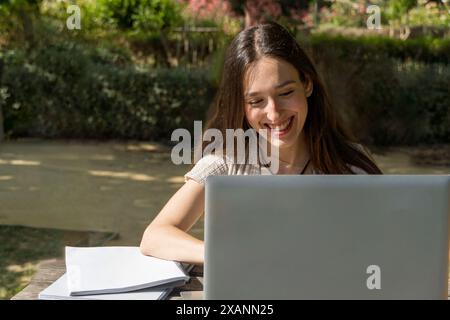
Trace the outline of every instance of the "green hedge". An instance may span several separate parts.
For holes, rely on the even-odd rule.
[[[450,65],[418,64],[417,63],[400,65],[396,60],[379,60],[365,67],[362,75],[358,77],[358,82],[353,81],[349,92],[351,104],[356,116],[353,122],[358,129],[359,136],[364,137],[371,142],[378,145],[409,144],[423,143],[450,142]]]
[[[303,43],[308,49],[326,83],[336,107],[360,138],[368,143],[384,145],[427,143],[450,143],[450,40],[417,39],[405,41],[378,37],[345,38],[341,36],[313,35],[308,41]]]
[[[132,56],[125,50],[100,47],[96,48],[75,44],[73,40],[38,48],[30,52],[10,50],[4,53],[5,67],[3,78],[0,84],[0,103],[3,108],[7,137],[29,136],[50,138],[143,139],[169,141],[171,133],[176,128],[192,128],[194,120],[202,119],[215,93],[222,50],[217,52],[217,58],[211,69],[139,69],[133,62]],[[305,43],[328,87],[335,105],[339,112],[363,141],[380,145],[427,143],[450,143],[450,65],[448,61],[448,46],[442,43],[434,46],[429,42],[417,52],[413,51],[414,44],[388,40],[347,39],[313,35],[310,42]]]
[[[191,128],[194,120],[203,118],[208,105],[212,99],[214,89],[208,85],[208,73],[204,70],[161,69],[149,70],[139,70],[132,64],[124,62],[128,59],[111,53],[105,54],[105,50],[89,50],[69,42],[39,49],[27,56],[22,52],[9,52],[4,58],[6,62],[1,88],[0,101],[3,105],[5,120],[5,131],[10,137],[25,136],[79,138],[96,138],[169,139],[173,129],[181,127]],[[117,61],[123,61],[118,66]]]
[[[411,60],[427,63],[439,63],[450,64],[450,39],[431,38],[423,37],[404,40],[391,38],[382,36],[367,36],[355,37],[321,34],[313,34],[310,38],[306,39],[299,37],[299,42],[311,47],[316,52],[332,50],[343,56],[353,59],[365,59],[367,60],[386,57],[398,59],[402,61]]]

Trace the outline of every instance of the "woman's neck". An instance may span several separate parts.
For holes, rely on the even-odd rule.
[[[280,168],[284,168],[290,171],[296,172],[299,169],[303,169],[310,157],[307,145],[303,136],[303,134],[299,139],[299,143],[292,146],[288,148],[280,148],[279,150]]]

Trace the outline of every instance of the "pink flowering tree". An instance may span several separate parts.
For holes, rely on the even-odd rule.
[[[303,18],[307,15],[310,4],[315,1],[287,0],[248,0],[244,1],[234,0],[230,0],[231,7],[234,13],[244,16],[245,27],[251,26],[264,21],[271,20],[279,20],[283,18],[289,20],[290,23],[297,24],[303,24]]]
[[[180,0],[187,5],[187,12],[193,17],[197,19],[208,20],[213,20],[215,21],[219,19],[224,15],[228,15],[232,14],[232,13],[229,1],[219,0]]]
[[[304,23],[304,19],[308,17],[308,9],[314,1],[296,0],[179,0],[187,4],[188,11],[195,17],[202,19],[207,19],[216,20],[217,17],[230,16],[243,18],[244,27],[248,27],[267,20],[278,20],[282,18],[286,18],[295,23],[300,24]]]

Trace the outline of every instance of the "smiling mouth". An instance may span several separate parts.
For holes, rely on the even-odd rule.
[[[291,128],[293,124],[293,122],[294,116],[291,116],[291,117],[284,121],[277,124],[264,124],[265,128],[266,128],[270,131],[269,132],[271,135],[282,136],[288,133]]]

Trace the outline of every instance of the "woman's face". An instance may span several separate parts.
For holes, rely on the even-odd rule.
[[[307,97],[312,93],[312,85],[308,84],[305,87],[300,80],[298,72],[291,64],[276,58],[263,57],[248,69],[244,82],[245,108],[245,113],[247,120],[251,127],[259,132],[260,129],[267,129],[270,143],[275,145],[282,149],[292,147],[298,142],[301,137],[308,110]]]

